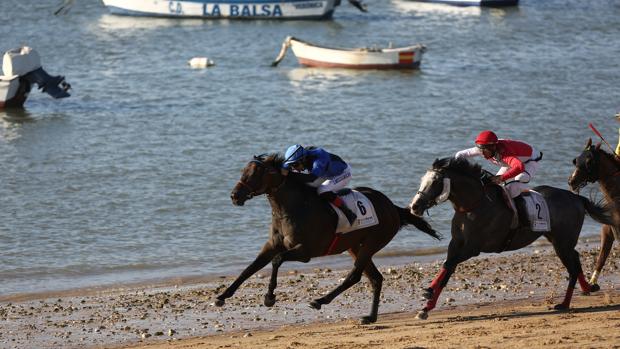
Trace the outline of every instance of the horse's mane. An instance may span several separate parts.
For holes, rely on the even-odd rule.
[[[285,160],[284,155],[280,153],[271,153],[269,154],[265,154],[254,156],[254,159],[260,161],[269,166],[273,166],[275,168],[279,170],[282,166]],[[310,194],[317,195],[316,189],[301,182],[293,180],[287,182],[291,183],[299,188],[304,192],[308,192]]]
[[[594,151],[592,152],[597,152],[602,155],[606,157],[607,157],[608,160],[615,164],[617,164],[616,156],[615,155],[608,152],[601,147],[600,148],[600,143],[596,146],[592,145],[586,150]]]
[[[272,166],[276,168],[281,168],[284,162],[284,156],[280,153],[272,153],[268,154],[264,154],[253,157],[257,160],[259,160],[264,163]]]
[[[441,171],[444,170],[449,170],[454,171],[461,174],[466,175],[471,177],[480,178],[483,173],[481,165],[474,163],[469,162],[466,158],[462,158],[446,157],[447,158],[438,159],[433,162],[432,167],[435,170]]]

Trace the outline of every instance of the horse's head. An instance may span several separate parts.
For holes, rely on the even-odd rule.
[[[244,168],[240,179],[231,192],[231,198],[234,205],[242,206],[248,200],[255,196],[271,192],[279,187],[284,182],[284,178],[279,169],[279,164],[282,159],[277,155],[273,155],[268,157],[262,156],[255,156]]]
[[[599,169],[600,143],[595,146],[592,146],[592,142],[589,138],[585,148],[580,155],[573,160],[573,164],[575,165],[575,169],[569,178],[568,183],[572,191],[578,193],[580,189],[584,187],[589,183],[593,183],[599,180]]]
[[[484,190],[486,171],[482,169],[480,165],[470,162],[464,158],[458,158],[448,157],[441,159],[436,159],[432,166],[422,178],[420,187],[409,206],[411,213],[418,216],[422,215],[425,211],[432,207],[449,199],[451,200],[456,210],[463,212],[468,212],[477,206],[486,195]]]
[[[411,213],[417,216],[421,216],[428,209],[438,204],[447,200],[450,194],[450,179],[446,175],[446,171],[440,168],[438,168],[434,165],[440,160],[436,160],[433,167],[426,172],[426,174],[422,177],[419,189],[413,198],[409,206]]]

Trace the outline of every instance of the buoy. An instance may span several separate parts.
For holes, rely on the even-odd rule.
[[[191,68],[204,68],[215,65],[214,64],[214,62],[206,57],[195,57],[191,59],[188,62]]]

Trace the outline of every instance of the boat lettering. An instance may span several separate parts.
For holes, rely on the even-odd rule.
[[[295,8],[298,9],[320,8],[324,7],[323,6],[323,2],[305,2],[307,3],[294,4]]]
[[[177,1],[169,1],[168,7],[170,14],[179,15],[183,14],[182,6],[181,2]]]
[[[203,4],[203,15],[206,16],[221,17],[221,12],[220,7],[218,4],[214,4],[211,8],[211,10],[210,11],[206,4],[207,3]]]
[[[263,16],[267,16],[278,17],[282,16],[282,11],[280,5],[272,5],[265,4],[263,5],[230,5],[229,10],[230,16],[235,17],[242,17]]]

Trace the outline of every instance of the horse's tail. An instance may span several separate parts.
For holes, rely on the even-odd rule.
[[[439,240],[443,237],[433,229],[430,224],[421,217],[412,214],[409,209],[404,208],[394,205],[398,211],[399,214],[401,227],[411,224],[415,226],[416,228],[438,240]]]
[[[588,215],[596,221],[603,224],[608,225],[614,226],[612,215],[612,210],[610,206],[605,204],[596,203],[585,197],[579,195],[579,197],[583,203]]]

